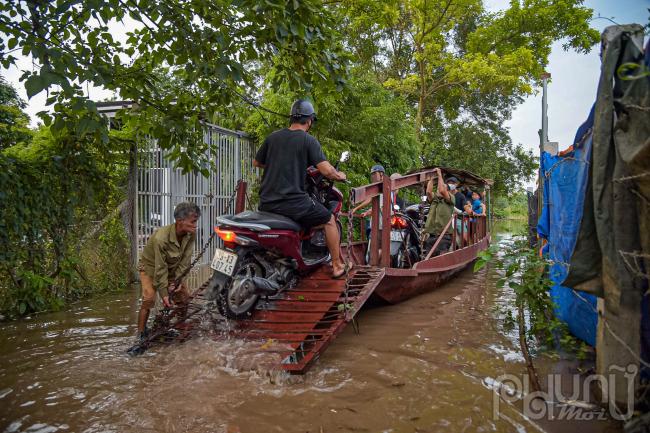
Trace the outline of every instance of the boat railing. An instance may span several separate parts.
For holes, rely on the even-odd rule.
[[[392,178],[384,176],[382,181],[351,189],[351,204],[356,205],[370,198],[372,206],[370,216],[371,223],[370,238],[369,265],[373,266],[390,267],[390,254],[380,254],[380,251],[390,251],[390,240],[392,205],[391,199],[393,192],[403,188],[420,184],[437,179],[436,169],[426,169],[414,173]],[[461,249],[479,242],[487,236],[489,229],[489,219],[484,215],[459,215],[452,216],[442,233],[447,233],[451,224],[452,228],[452,239],[450,252]],[[360,218],[360,242],[354,242],[354,239],[347,239],[351,243],[366,243],[366,232],[363,218],[353,214],[352,218]],[[429,251],[425,260],[431,257],[442,238],[441,234]],[[489,202],[489,189],[487,188]],[[379,227],[385,228],[381,231]]]
[[[486,215],[475,215],[457,214],[452,217],[451,221],[453,221],[452,241],[450,251],[454,251],[479,242],[488,234],[488,220]]]

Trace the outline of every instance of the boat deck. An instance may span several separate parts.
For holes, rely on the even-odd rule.
[[[250,320],[237,322],[235,330],[231,331],[232,337],[273,342],[272,347],[283,347],[281,368],[286,371],[298,374],[304,373],[344,328],[351,322],[383,278],[384,270],[379,268],[358,266],[353,269],[348,283],[345,279],[332,280],[328,267],[322,268],[302,279],[295,288],[284,292],[280,298],[267,301],[261,300]]]

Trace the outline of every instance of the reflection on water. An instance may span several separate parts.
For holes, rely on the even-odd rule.
[[[489,269],[474,275],[469,269],[443,287],[399,305],[374,308],[360,314],[360,336],[349,327],[333,343],[306,376],[291,376],[268,368],[272,355],[258,354],[259,343],[232,341],[216,343],[207,339],[198,339],[179,346],[159,348],[133,359],[124,354],[133,339],[137,301],[135,293],[88,301],[68,312],[47,314],[0,327],[0,429],[9,432],[263,432],[273,431],[320,432],[349,431],[372,432],[486,432],[535,432],[544,430],[524,418],[515,406],[505,404],[499,417],[493,416],[493,379],[507,372],[519,374],[525,370],[516,345],[516,337],[502,331],[501,309],[512,295],[508,289],[495,289]]]

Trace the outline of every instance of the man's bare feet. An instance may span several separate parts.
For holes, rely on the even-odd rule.
[[[332,276],[335,280],[342,277],[348,272],[352,269],[352,262],[348,265],[344,264],[345,263],[341,263],[336,265],[332,264],[333,271]]]

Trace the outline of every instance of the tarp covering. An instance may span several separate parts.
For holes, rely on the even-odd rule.
[[[575,247],[583,214],[585,195],[589,177],[589,163],[591,159],[593,114],[593,108],[589,118],[578,130],[573,148],[561,156],[554,156],[544,152],[541,159],[541,165],[543,180],[543,205],[538,224],[538,232],[547,242],[544,252],[552,263],[549,272],[550,279],[555,283],[551,290],[551,295],[556,305],[556,316],[567,324],[571,333],[592,346],[596,344],[597,315],[596,310],[596,297],[590,294],[577,292],[562,285],[569,271],[569,261]]]
[[[647,294],[650,271],[650,157],[650,84],[648,49],[643,50],[644,29],[640,24],[607,27],[602,37],[602,64],[594,115],[591,173],[579,237],[570,264],[569,274],[564,284],[603,297],[597,341],[598,363],[602,372],[606,366],[640,364],[640,355],[647,360],[650,355],[650,330]],[[628,397],[623,378],[616,380],[615,399],[622,402]]]
[[[555,283],[551,291],[557,303],[557,316],[568,324],[572,333],[588,343],[597,345],[597,373],[616,375],[614,389],[609,389],[609,397],[620,404],[628,404],[629,391],[622,366],[638,365],[650,360],[650,323],[648,289],[650,273],[650,122],[650,49],[643,50],[644,27],[636,25],[609,26],[602,35],[602,65],[596,100],[589,119],[578,131],[576,142],[569,152],[559,156],[542,155],[541,166],[544,178],[543,205],[538,226],[539,234],[548,240],[546,253],[552,262],[550,277]],[[597,322],[595,295],[601,297]],[[650,377],[650,369],[644,369],[641,376]]]

